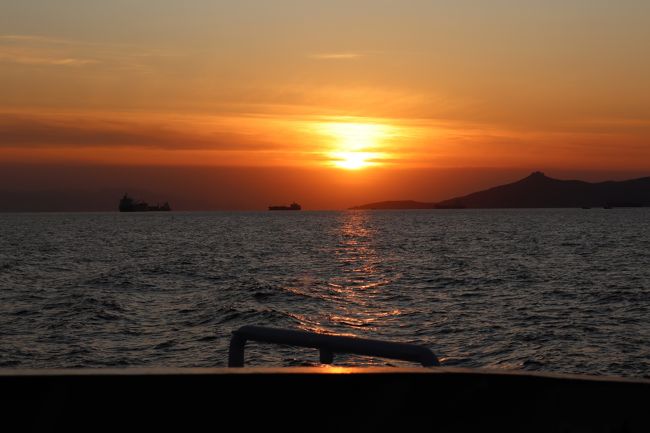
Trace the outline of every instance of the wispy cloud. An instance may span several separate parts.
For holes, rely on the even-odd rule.
[[[321,53],[311,54],[309,57],[313,59],[322,60],[351,60],[360,58],[365,56],[361,53],[345,52],[339,53]]]
[[[59,46],[82,47],[105,48],[118,48],[123,49],[136,48],[137,46],[132,44],[118,43],[98,42],[86,40],[71,39],[42,35],[20,34],[0,34],[0,44],[26,45],[33,46],[51,46],[55,45]]]
[[[71,47],[75,45],[72,41],[61,39],[30,35],[0,35],[0,62],[5,63],[11,63],[25,65],[38,65],[53,66],[76,67],[100,63],[97,59],[84,55]]]
[[[31,43],[54,44],[75,44],[76,42],[70,40],[36,35],[34,35],[4,34],[6,35],[0,35],[0,41],[6,42],[19,43]]]
[[[272,146],[266,138],[248,130],[240,130],[241,119],[216,119],[204,116],[181,118],[175,116],[153,115],[142,116],[125,114],[105,113],[93,115],[79,113],[31,114],[0,111],[0,149],[7,148],[35,149],[52,148],[135,148],[158,150],[262,150]]]
[[[40,54],[31,52],[28,50],[8,50],[0,47],[0,62],[21,64],[26,65],[39,65],[62,66],[81,66],[99,63],[99,61],[93,59],[59,56],[52,54],[40,53]]]
[[[136,70],[140,72],[148,72],[148,60],[172,56],[174,55],[164,50],[150,49],[144,49],[135,45],[85,41],[38,35],[5,34],[0,36],[0,63],[11,63],[21,65],[63,67],[79,67],[100,64],[109,67],[120,69]]]

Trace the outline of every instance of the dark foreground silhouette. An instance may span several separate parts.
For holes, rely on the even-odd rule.
[[[429,349],[416,345],[253,326],[245,326],[234,332],[230,347],[229,365],[239,368],[23,370],[0,370],[0,400],[5,424],[19,423],[23,430],[48,431],[86,431],[100,428],[107,431],[122,431],[127,424],[129,429],[164,430],[194,431],[198,428],[219,431],[227,427],[235,431],[261,430],[306,431],[327,427],[333,431],[383,431],[480,432],[650,432],[647,405],[650,394],[650,381],[601,377],[436,367],[438,360]],[[296,367],[292,368],[244,368],[244,347],[247,340],[319,349],[321,363],[330,364],[338,352],[405,360],[435,367],[385,368]]]
[[[451,209],[474,208],[581,208],[601,207],[605,208],[620,207],[645,207],[650,206],[650,177],[621,181],[611,181],[596,183],[592,183],[576,180],[559,180],[548,177],[541,172],[535,172],[527,177],[516,182],[435,203],[431,203],[411,201],[390,201],[371,203],[355,207],[351,209]]]

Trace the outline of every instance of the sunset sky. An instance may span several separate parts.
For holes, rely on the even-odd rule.
[[[312,209],[338,209],[370,201],[398,199],[435,200],[516,179],[537,168],[558,177],[594,180],[650,175],[650,3],[646,0],[447,1],[393,0],[235,0],[112,0],[30,0],[3,2],[0,6],[0,192],[51,192],[129,190],[173,200],[186,209],[262,209],[271,203],[297,201]]]

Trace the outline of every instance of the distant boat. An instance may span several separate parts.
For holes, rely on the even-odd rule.
[[[154,206],[150,206],[147,202],[136,200],[129,196],[125,193],[119,203],[119,212],[140,212],[163,211],[171,211],[171,208],[168,202],[165,202],[162,206],[158,204]]]
[[[301,210],[301,206],[297,203],[293,202],[290,206],[270,206],[268,207],[269,211],[297,211]]]

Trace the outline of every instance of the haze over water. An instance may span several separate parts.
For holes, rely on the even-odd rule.
[[[445,365],[649,377],[650,367],[650,209],[533,209],[529,210],[461,210],[370,212],[254,212],[117,214],[0,214],[0,367],[225,366],[230,331],[250,323],[424,344],[432,349]],[[317,351],[251,344],[246,365],[317,365]],[[384,360],[336,356],[335,363],[347,365],[398,365]]]

